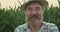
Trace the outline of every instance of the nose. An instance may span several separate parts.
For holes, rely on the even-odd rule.
[[[36,14],[36,11],[34,10],[33,9],[32,14]]]

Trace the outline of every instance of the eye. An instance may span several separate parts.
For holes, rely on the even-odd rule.
[[[40,7],[36,7],[35,10],[39,11],[40,9]]]
[[[29,11],[31,11],[34,10],[30,7],[26,9]]]

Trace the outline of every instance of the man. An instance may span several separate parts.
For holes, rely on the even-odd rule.
[[[51,23],[47,23],[43,21],[43,10],[45,10],[48,6],[48,2],[45,0],[31,0],[25,3],[21,6],[21,9],[25,11],[26,17],[26,22],[28,22],[24,24],[17,27],[14,32],[59,32],[57,26]]]

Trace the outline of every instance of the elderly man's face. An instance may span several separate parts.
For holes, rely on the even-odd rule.
[[[26,11],[26,15],[27,21],[33,22],[37,22],[36,23],[41,20],[42,20],[43,13],[41,5],[38,3],[31,3],[27,6]]]

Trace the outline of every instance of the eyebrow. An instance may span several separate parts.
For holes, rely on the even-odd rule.
[[[36,9],[40,9],[40,7],[35,7]]]
[[[34,7],[37,8],[41,8],[39,7]]]

